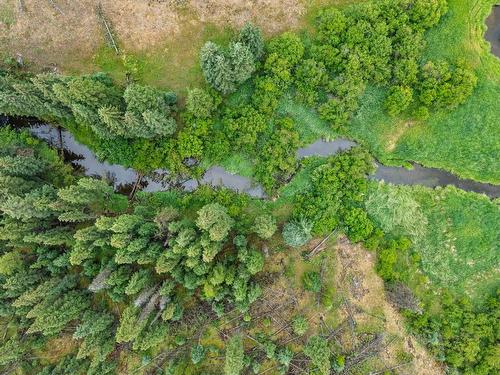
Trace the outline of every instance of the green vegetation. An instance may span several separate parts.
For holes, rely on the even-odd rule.
[[[492,292],[499,286],[498,281],[499,276],[497,266],[500,261],[498,252],[497,235],[500,229],[500,213],[498,205],[484,196],[466,192],[452,187],[434,190],[418,186],[410,187],[371,182],[366,206],[369,214],[385,232],[407,236],[412,240],[415,249],[421,259],[422,270],[430,279],[434,285],[449,289],[458,294],[466,293],[471,296],[480,296]]]
[[[403,115],[393,119],[383,114],[382,105],[386,92],[381,89],[369,88],[360,101],[362,106],[347,129],[349,135],[367,144],[379,160],[392,163],[400,163],[405,160],[412,160],[430,166],[446,169],[465,178],[470,178],[480,181],[498,183],[500,179],[495,163],[500,151],[500,144],[498,138],[491,135],[496,133],[500,118],[496,106],[499,97],[500,65],[497,58],[490,53],[488,44],[483,40],[484,20],[490,12],[495,1],[486,0],[465,2],[458,0],[448,0],[449,11],[438,25],[427,32],[425,38],[427,43],[423,53],[422,61],[434,61],[445,60],[463,62],[473,67],[477,78],[477,84],[472,95],[460,106],[451,110],[442,110],[423,117],[417,112],[412,116]]]
[[[361,273],[350,268],[373,271],[371,282],[406,319],[408,326],[433,355],[455,373],[490,375],[498,372],[498,280],[500,215],[498,201],[452,187],[433,189],[416,186],[395,186],[366,179],[374,168],[374,156],[392,164],[412,159],[441,166],[480,180],[498,181],[494,170],[497,145],[494,108],[484,110],[485,103],[496,103],[498,64],[480,48],[464,48],[464,57],[443,31],[456,27],[463,42],[467,39],[461,22],[474,6],[446,0],[383,0],[344,7],[319,9],[309,28],[301,33],[286,31],[265,42],[259,29],[248,23],[234,36],[206,42],[200,53],[200,69],[207,86],[186,88],[186,101],[178,108],[175,93],[143,84],[148,65],[131,55],[101,59],[116,76],[123,65],[124,79],[115,80],[103,73],[73,77],[49,73],[33,74],[13,66],[0,73],[0,113],[10,116],[27,116],[61,124],[103,159],[148,173],[159,168],[167,169],[171,188],[165,192],[120,195],[103,180],[87,177],[65,165],[58,153],[21,130],[0,128],[0,324],[5,331],[0,339],[0,370],[25,374],[95,374],[164,372],[169,374],[256,373],[286,374],[293,369],[313,374],[348,373],[382,373],[410,363],[403,347],[386,364],[379,356],[392,342],[386,339],[387,319],[396,314],[383,297],[363,289]],[[254,179],[262,185],[269,199],[258,200],[224,189],[202,186],[189,193],[177,187],[188,178],[200,178],[206,167],[219,163]],[[331,138],[341,133],[361,141],[361,145],[329,157],[296,158],[297,148],[320,137]],[[465,111],[479,118],[479,129],[465,130]],[[485,0],[469,20],[471,28],[484,18]],[[364,247],[373,253],[360,265],[355,253]],[[474,145],[458,157],[457,142]],[[362,312],[368,315],[358,325],[353,316]],[[473,151],[478,163],[468,165]],[[383,304],[372,309],[371,298]]]

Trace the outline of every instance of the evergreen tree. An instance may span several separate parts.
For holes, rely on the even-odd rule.
[[[54,300],[43,301],[34,307],[26,316],[34,320],[27,332],[28,333],[32,333],[39,332],[47,336],[58,334],[69,322],[78,318],[82,312],[88,308],[88,298],[80,292],[76,291],[71,291]]]
[[[176,121],[171,117],[174,110],[172,97],[173,93],[161,91],[148,86],[144,86],[136,84],[130,84],[126,89],[123,96],[126,104],[126,112],[124,117],[126,126],[120,134],[128,138],[139,137],[150,138],[158,136],[165,136],[173,134],[176,129]]]
[[[112,133],[123,136],[127,134],[127,129],[125,129],[123,114],[117,107],[111,106],[103,106],[98,109],[98,113],[101,120],[110,130]]]
[[[224,372],[225,375],[239,375],[244,367],[244,354],[243,341],[241,335],[233,335],[229,340],[226,345]]]
[[[139,322],[138,317],[139,309],[133,305],[126,308],[121,315],[120,320],[120,324],[117,330],[116,335],[116,342],[120,343],[132,341],[138,337],[147,322],[146,320],[140,321]]]
[[[96,363],[104,362],[109,354],[113,351],[114,347],[113,327],[115,319],[111,314],[105,313],[100,313],[88,310],[84,313],[80,324],[76,328],[72,338],[79,340],[82,340],[77,355],[77,359],[81,359],[91,357],[93,362]]]
[[[202,345],[198,344],[196,345],[194,345],[191,349],[191,359],[193,363],[195,365],[201,362],[205,357],[205,349]]]
[[[48,185],[44,185],[40,188],[32,191],[24,195],[24,197],[10,196],[4,201],[0,203],[0,210],[14,219],[19,219],[24,221],[28,221],[35,218],[38,219],[48,219],[54,216],[56,213],[51,205],[56,199],[56,190],[52,187]]]
[[[227,209],[218,203],[214,203],[203,206],[198,212],[198,216],[196,223],[199,228],[208,232],[211,240],[214,241],[221,241],[226,237],[235,221],[227,214]]]
[[[311,360],[312,365],[312,369],[317,369],[321,375],[330,375],[330,357],[331,355],[327,340],[319,336],[313,336],[309,338],[309,339],[303,351]]]
[[[200,61],[202,70],[205,78],[208,84],[215,89],[225,94],[235,91],[236,87],[235,85],[231,63],[229,59],[221,48],[213,42],[207,42],[200,51]]]
[[[230,44],[229,50],[228,57],[231,63],[232,69],[232,78],[236,86],[246,81],[252,74],[255,70],[255,59],[250,49],[247,45],[238,42]]]
[[[264,43],[263,39],[262,34],[259,28],[248,22],[247,22],[240,31],[238,37],[237,42],[247,46],[250,50],[253,55],[255,60],[260,60],[264,53]]]
[[[283,231],[283,238],[286,244],[293,247],[299,247],[305,244],[312,238],[311,233],[312,226],[306,219],[302,219],[297,221],[291,221],[285,224]]]

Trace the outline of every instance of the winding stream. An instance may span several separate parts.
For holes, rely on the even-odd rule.
[[[413,163],[413,169],[409,170],[402,167],[390,167],[377,164],[376,173],[368,177],[375,180],[383,180],[394,184],[421,185],[433,188],[439,186],[453,185],[466,191],[483,193],[492,198],[500,198],[500,186],[461,179],[451,173],[435,168],[427,168]],[[83,170],[86,175],[91,176],[105,177],[112,181],[116,190],[128,192],[137,180],[137,172],[133,169],[114,164],[99,161],[88,147],[77,142],[71,133],[65,130],[61,130],[62,146],[66,157],[75,167]],[[200,183],[215,186],[223,186],[232,190],[245,193],[253,197],[265,198],[266,194],[261,186],[253,182],[250,178],[229,173],[221,167],[215,166],[208,169],[200,181],[192,180],[185,181],[182,185],[188,191],[194,190]],[[319,140],[308,146],[297,150],[297,158],[302,158],[310,156],[329,156],[357,145],[354,141],[343,139],[337,139],[333,141]],[[52,146],[60,148],[60,135],[58,129],[45,123],[35,122],[29,122],[28,129],[36,137],[44,140]],[[168,184],[161,181],[161,176],[168,172],[164,170],[158,170],[153,174],[157,177],[145,176],[141,184],[142,191],[151,192],[168,190]]]
[[[500,57],[500,4],[492,7],[492,12],[486,20],[486,24],[487,28],[486,32],[484,36],[486,40],[490,43],[491,47],[491,51],[495,56]]]

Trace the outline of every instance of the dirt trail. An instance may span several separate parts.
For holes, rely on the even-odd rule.
[[[382,279],[375,273],[375,254],[366,250],[359,245],[353,245],[346,238],[341,238],[337,245],[337,266],[336,279],[339,289],[343,289],[355,307],[355,319],[360,325],[375,316],[383,315],[384,321],[384,328],[387,333],[401,337],[404,350],[412,355],[413,359],[411,364],[397,369],[397,374],[420,375],[435,375],[444,374],[443,370],[439,365],[415,339],[405,331],[403,318],[387,300]],[[395,363],[395,353],[393,348],[388,347],[383,355],[387,363]]]
[[[386,135],[386,143],[385,147],[386,151],[391,152],[395,150],[398,143],[401,137],[405,136],[404,135],[407,131],[409,129],[415,125],[415,121],[406,121],[406,122],[398,124],[396,130]]]

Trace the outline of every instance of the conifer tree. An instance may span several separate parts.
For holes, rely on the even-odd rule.
[[[276,219],[271,215],[261,215],[256,218],[253,228],[254,232],[262,239],[269,239],[275,233],[277,228],[276,223]]]
[[[212,42],[207,42],[203,47],[200,53],[200,57],[201,67],[205,78],[209,85],[218,91],[222,92],[224,94],[232,93],[236,88],[233,76],[232,66],[230,61],[223,50],[219,46]]]
[[[247,22],[240,31],[238,37],[237,41],[242,44],[247,46],[250,50],[253,55],[255,60],[260,60],[264,53],[264,43],[263,39],[262,34],[259,28],[248,22]]]
[[[212,204],[208,204],[198,211],[198,217],[196,223],[199,228],[208,231],[211,241],[220,241],[225,238],[233,225],[234,221],[227,213],[227,209],[218,203],[214,203]]]
[[[244,354],[243,341],[241,335],[233,335],[229,340],[226,345],[225,361],[224,368],[224,375],[239,375],[244,367]]]
[[[174,109],[172,101],[172,93],[164,92],[145,85],[131,84],[126,89],[123,96],[126,104],[126,112],[124,117],[125,125],[120,134],[128,138],[137,137],[151,138],[158,136],[165,136],[173,134],[176,129],[176,121],[171,117]]]
[[[252,53],[250,49],[247,45],[237,42],[238,43],[233,43],[229,46],[229,50],[228,57],[230,61],[232,68],[232,78],[236,86],[246,81],[252,74],[255,70],[255,58]]]

